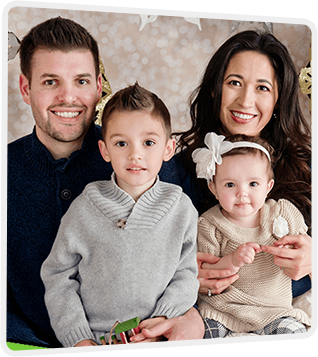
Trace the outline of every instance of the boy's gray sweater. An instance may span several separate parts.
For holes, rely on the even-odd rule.
[[[46,288],[45,299],[52,326],[58,338],[65,347],[72,346],[85,339],[91,339],[99,343],[100,336],[108,332],[117,320],[121,322],[137,316],[142,320],[149,317],[162,316],[169,318],[182,315],[196,302],[199,284],[197,278],[196,247],[197,225],[197,213],[190,200],[178,186],[157,181],[153,187],[142,195],[137,202],[117,186],[113,176],[111,181],[100,181],[89,184],[78,198],[74,201],[62,220],[58,234],[49,256],[42,266],[41,275]],[[125,227],[119,228],[118,220],[126,221]]]

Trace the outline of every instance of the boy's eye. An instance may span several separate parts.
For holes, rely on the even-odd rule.
[[[234,187],[234,183],[230,182],[228,183],[226,183],[225,186],[229,188],[230,188]]]
[[[115,145],[119,147],[124,147],[128,144],[127,143],[123,141],[120,141],[115,144]]]
[[[152,146],[156,143],[152,140],[146,140],[144,143],[145,146]]]
[[[259,184],[256,182],[251,182],[250,185],[251,187],[255,187]]]

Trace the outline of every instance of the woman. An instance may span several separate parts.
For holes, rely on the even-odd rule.
[[[191,158],[192,150],[203,146],[203,141],[207,132],[213,131],[219,134],[237,134],[258,135],[267,140],[274,148],[277,163],[275,169],[276,184],[269,197],[276,199],[285,198],[293,202],[303,214],[310,233],[311,221],[311,144],[310,127],[301,112],[298,97],[298,77],[293,63],[287,49],[271,33],[260,34],[254,31],[245,31],[232,37],[224,43],[212,57],[207,67],[200,86],[194,91],[190,99],[190,109],[192,124],[191,130],[181,134],[179,145],[183,150],[183,160],[186,170],[190,172],[205,199],[200,209],[204,211],[216,203],[210,193],[204,180],[196,179],[194,164]],[[268,253],[274,254],[276,264],[285,268],[284,273],[296,281],[311,273],[311,238],[306,235],[288,237],[278,241],[277,245],[288,242],[297,248],[287,252],[275,247],[268,247]],[[238,277],[220,280],[209,279],[211,272],[200,269],[199,276],[201,284],[200,293],[220,293]],[[199,265],[204,261],[215,262],[215,258],[199,253],[198,258]],[[307,283],[299,289],[294,286],[294,296],[308,290],[310,283],[307,278]]]
[[[205,180],[197,179],[191,155],[195,149],[204,145],[204,138],[207,132],[214,132],[225,135],[232,134],[258,135],[269,142],[275,150],[276,165],[274,169],[275,177],[275,187],[269,196],[274,199],[285,198],[293,202],[302,213],[310,232],[311,222],[311,143],[310,128],[301,112],[298,97],[298,77],[293,63],[287,49],[271,33],[260,34],[254,31],[244,31],[228,39],[217,51],[210,60],[200,85],[190,97],[190,112],[193,126],[186,132],[180,134],[179,147],[181,151],[177,158],[181,159],[185,171],[191,174],[184,181],[184,190],[192,198],[196,195],[200,201],[199,209],[200,214],[217,203],[209,190]],[[293,283],[293,295],[297,296],[310,288],[311,283],[307,275],[311,273],[311,239],[309,235],[286,236],[276,242],[277,247],[266,247],[267,252],[274,255],[274,262],[279,266],[284,268],[284,273],[295,281],[303,278],[299,287]],[[238,275],[228,276],[227,272],[214,270],[212,265],[217,262],[218,258],[208,254],[198,253],[200,294],[219,294],[237,279]],[[190,309],[184,316],[166,321],[148,333],[150,338],[160,333],[171,339],[183,339],[200,338],[203,328],[194,309]],[[295,249],[279,249],[278,245],[293,244]],[[202,262],[210,263],[210,269],[201,269]],[[187,184],[192,180],[196,185]],[[192,192],[195,185],[196,192]]]

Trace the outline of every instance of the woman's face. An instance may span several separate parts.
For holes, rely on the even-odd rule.
[[[253,51],[239,52],[231,58],[224,77],[222,89],[222,97],[220,115],[220,119],[224,127],[232,134],[242,134],[254,136],[258,136],[262,130],[271,119],[278,96],[278,88],[274,70],[268,57],[259,53]]]

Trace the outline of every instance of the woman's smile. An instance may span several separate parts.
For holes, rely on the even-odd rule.
[[[259,135],[261,131],[271,119],[278,97],[278,89],[274,70],[268,57],[256,52],[249,51],[245,52],[241,52],[233,56],[229,63],[225,73],[222,89],[222,99],[220,111],[220,119],[224,127],[228,129],[231,134]]]
[[[234,121],[240,124],[245,124],[250,122],[256,115],[253,114],[249,114],[241,112],[235,111],[231,111],[232,116]]]

